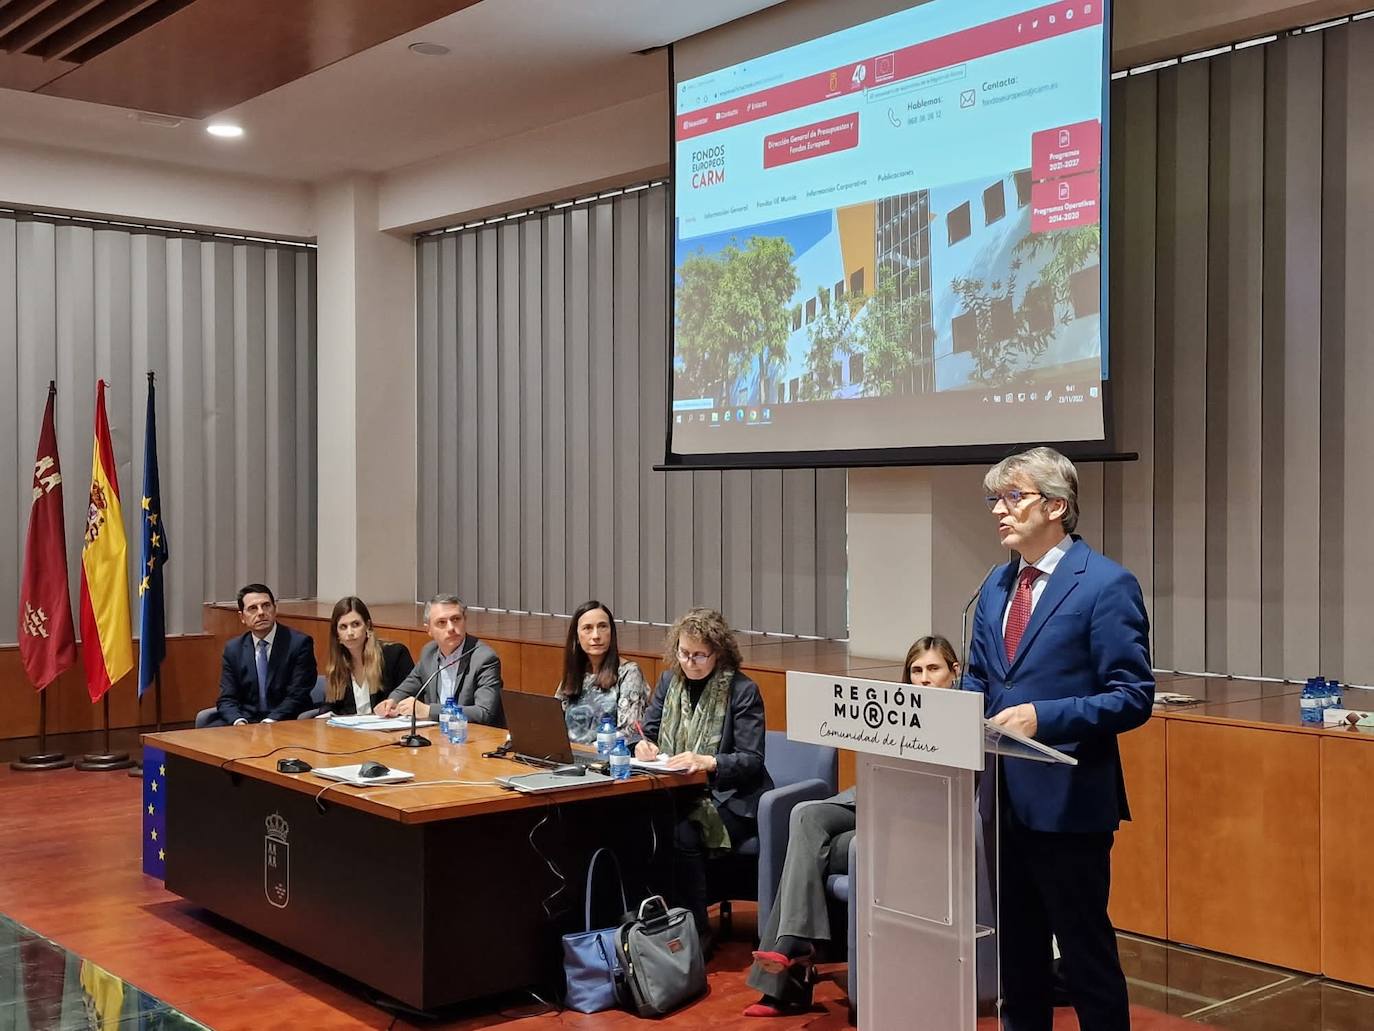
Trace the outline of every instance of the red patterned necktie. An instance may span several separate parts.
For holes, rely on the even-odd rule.
[[[1029,622],[1032,608],[1032,591],[1035,580],[1041,575],[1041,571],[1033,566],[1026,566],[1019,574],[1011,607],[1008,615],[1004,636],[1005,651],[1008,663],[1012,662],[1025,630]]]

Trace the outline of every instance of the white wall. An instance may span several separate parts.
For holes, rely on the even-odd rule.
[[[572,192],[628,184],[668,174],[669,122],[667,91],[413,165],[382,175],[379,186],[379,226],[383,231],[418,231],[447,226],[465,218],[508,212],[514,208],[565,198]]]
[[[217,230],[283,239],[312,239],[315,233],[312,191],[305,183],[222,174],[81,151],[41,147],[0,139],[0,206],[125,219],[137,222]]]
[[[377,189],[374,177],[355,176],[321,185],[316,193],[319,214],[318,289],[318,556],[317,596],[326,600],[357,593],[372,602],[415,600],[416,539],[415,258],[410,236],[377,232]]]

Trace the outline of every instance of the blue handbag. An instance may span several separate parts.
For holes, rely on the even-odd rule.
[[[593,854],[588,866],[584,903],[585,931],[563,935],[562,942],[567,989],[565,1001],[566,1008],[585,1013],[595,1013],[616,1007],[618,1003],[616,989],[622,970],[615,943],[619,924],[599,930],[592,930],[592,888],[598,861],[605,854],[614,870],[621,900],[622,913],[629,909],[618,861],[610,849],[600,848]]]

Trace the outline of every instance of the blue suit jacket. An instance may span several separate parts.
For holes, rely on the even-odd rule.
[[[1114,831],[1129,813],[1116,736],[1143,724],[1151,715],[1155,685],[1149,657],[1148,622],[1141,591],[1135,576],[1076,537],[1044,588],[1012,662],[1007,662],[1001,625],[1016,579],[1020,560],[1009,562],[987,578],[979,595],[964,687],[985,692],[987,716],[1027,701],[1035,706],[1038,725],[1036,739],[1077,758],[1078,766],[1053,765],[1024,759],[1003,759],[1005,798],[1021,825],[1037,831],[1076,832]]]
[[[276,721],[292,719],[311,706],[310,693],[316,682],[317,670],[312,640],[309,636],[278,623],[268,660],[267,711],[261,711],[254,645],[250,632],[228,641],[223,652],[219,699],[216,707],[221,717],[231,726],[240,717],[254,723],[268,717]]]

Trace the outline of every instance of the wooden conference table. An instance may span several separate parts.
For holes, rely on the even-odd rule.
[[[279,773],[277,760],[295,756],[321,768],[374,760],[415,774],[416,782],[455,780],[489,782],[496,776],[533,772],[515,761],[482,756],[504,742],[506,731],[472,725],[465,746],[442,742],[435,727],[420,731],[435,740],[434,747],[407,750],[393,744],[400,734],[330,728],[321,719],[151,734],[144,741],[167,753],[166,887],[187,899],[419,1010],[561,980],[559,935],[581,927],[583,882],[591,852],[603,844],[616,848],[633,899],[647,881],[664,888],[667,855],[654,843],[672,841],[667,826],[678,791],[705,783],[704,775],[648,777],[529,796],[495,785],[425,784],[355,787],[310,774]],[[618,915],[602,911],[605,924]]]

